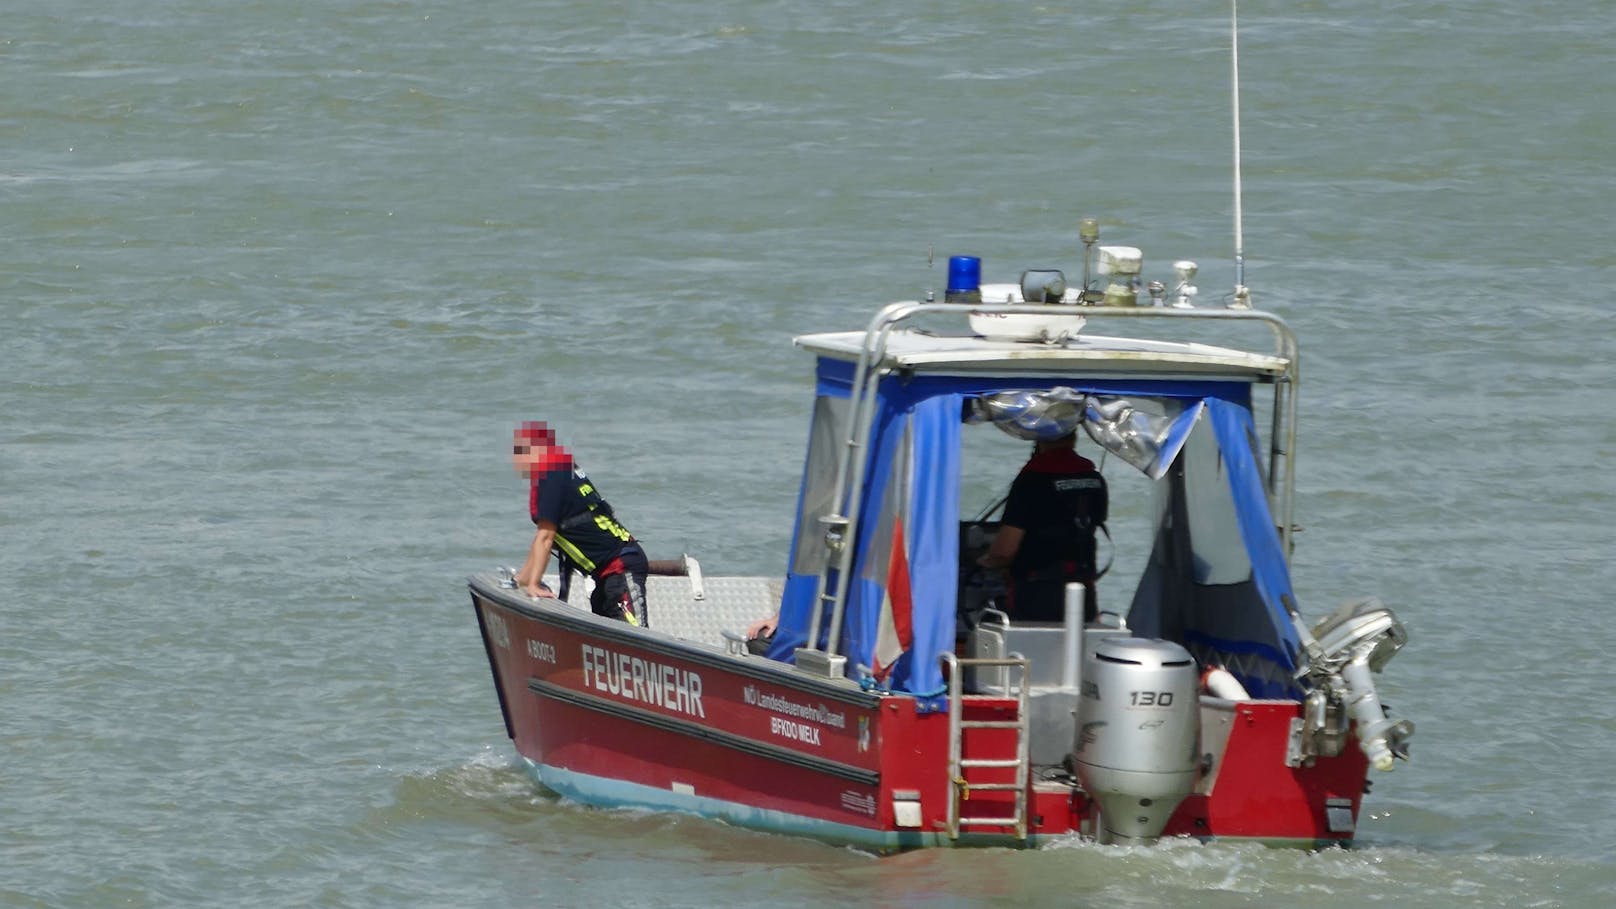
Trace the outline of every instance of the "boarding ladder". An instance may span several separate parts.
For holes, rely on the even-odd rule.
[[[948,774],[952,793],[948,800],[947,831],[950,839],[958,839],[962,828],[1013,828],[1016,839],[1026,840],[1027,834],[1029,768],[1029,659],[1017,653],[1001,658],[961,658],[945,652],[941,658],[948,672],[949,748]],[[1014,757],[963,756],[965,731],[972,729],[1005,729],[1014,731]],[[968,801],[973,791],[1008,791],[1013,793],[1013,814],[1006,816],[967,816],[962,814],[962,805]],[[1014,720],[965,720],[967,704],[1001,705],[1012,689],[1017,701]],[[965,694],[964,679],[967,670],[995,669],[1005,695]],[[968,783],[964,774],[971,768],[1014,769],[1014,782]]]

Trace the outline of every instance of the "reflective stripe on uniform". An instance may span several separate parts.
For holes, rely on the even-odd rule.
[[[593,573],[596,568],[596,564],[586,558],[580,550],[572,543],[558,532],[554,539],[569,559],[580,569],[586,573]]]

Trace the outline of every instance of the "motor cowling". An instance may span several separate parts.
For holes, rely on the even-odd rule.
[[[1073,762],[1085,791],[1101,806],[1099,837],[1105,842],[1148,843],[1158,838],[1174,810],[1193,787],[1197,767],[1199,674],[1193,657],[1181,646],[1164,640],[1118,638],[1102,641],[1085,659]]]

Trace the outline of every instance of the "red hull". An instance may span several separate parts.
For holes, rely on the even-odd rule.
[[[534,603],[474,587],[472,592],[509,735],[540,782],[587,803],[691,811],[756,828],[811,835],[879,850],[935,845],[1020,844],[1094,832],[1095,810],[1074,779],[1035,779],[1028,785],[1027,840],[1016,838],[1013,827],[976,825],[956,838],[949,835],[950,800],[962,795],[961,813],[976,818],[1013,815],[1013,793],[969,788],[1011,779],[1004,770],[971,769],[961,787],[949,777],[947,714],[917,712],[913,697],[872,692],[804,675],[780,663],[738,656],[603,620],[563,604]],[[1358,814],[1368,763],[1352,744],[1341,756],[1294,768],[1285,765],[1292,720],[1301,714],[1296,702],[1254,701],[1235,704],[1220,757],[1172,816],[1164,835],[1253,838],[1313,845],[1350,842]],[[1013,748],[1013,732],[969,729],[963,743],[966,756],[998,757]],[[1013,716],[1017,702],[973,698],[968,709],[980,719]]]

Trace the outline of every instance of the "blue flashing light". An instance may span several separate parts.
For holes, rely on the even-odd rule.
[[[951,256],[948,261],[948,274],[947,293],[973,292],[980,290],[981,268],[981,258],[973,256]]]

